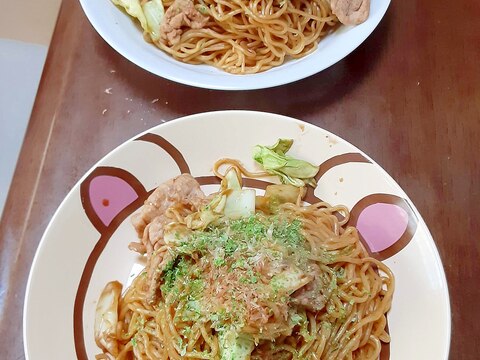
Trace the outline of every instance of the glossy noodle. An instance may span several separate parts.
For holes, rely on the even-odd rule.
[[[314,51],[320,38],[326,35],[338,22],[336,16],[332,14],[329,4],[324,0],[255,0],[243,1],[205,0],[203,4],[195,6],[210,19],[204,28],[198,29],[188,29],[177,43],[173,44],[163,40],[155,42],[157,46],[179,60],[193,64],[210,64],[233,74],[247,74],[260,72],[282,64],[288,58],[300,58]],[[167,12],[171,3],[166,3]]]
[[[178,60],[191,64],[209,64],[232,74],[251,74],[261,72],[282,64],[287,60],[300,58],[313,52],[322,38],[334,30],[341,23],[347,25],[356,25],[365,21],[369,16],[370,0],[164,0],[110,0],[116,5],[120,6],[131,16],[137,19],[143,28],[145,40],[152,43]]]
[[[394,287],[394,277],[388,267],[370,256],[361,243],[356,228],[346,226],[349,211],[344,207],[320,203],[309,205],[302,202],[302,190],[289,185],[277,185],[267,188],[265,195],[254,199],[255,211],[245,216],[231,215],[232,196],[239,203],[249,203],[252,194],[238,187],[232,173],[239,173],[238,167],[223,179],[221,192],[204,198],[195,180],[188,175],[183,175],[159,187],[133,221],[141,239],[139,243],[132,244],[131,248],[147,255],[147,266],[122,296],[120,283],[112,282],[106,288],[99,302],[111,310],[96,314],[102,319],[97,327],[96,339],[103,352],[97,359],[283,359],[378,359],[382,343],[391,341],[386,329],[386,313],[390,309]],[[168,210],[161,209],[166,200]],[[172,194],[180,194],[177,200]]]

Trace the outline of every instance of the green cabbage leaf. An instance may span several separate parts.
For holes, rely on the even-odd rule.
[[[132,17],[138,20],[145,33],[149,34],[152,40],[156,41],[160,39],[160,27],[164,14],[164,7],[161,0],[152,0],[148,1],[142,5],[139,0],[111,0],[113,4],[122,8]]]
[[[315,187],[316,183],[315,176],[319,170],[319,166],[314,165],[306,161],[297,159],[287,155],[286,154],[290,149],[293,143],[293,139],[279,139],[274,145],[270,146],[256,145],[253,150],[253,159],[260,164],[267,173],[278,176],[282,183],[301,187],[308,185]]]

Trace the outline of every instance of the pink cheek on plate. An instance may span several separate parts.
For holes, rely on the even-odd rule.
[[[397,205],[382,203],[377,203],[366,207],[359,216],[356,227],[372,252],[380,252],[388,248],[400,239],[407,229],[408,223],[408,215],[406,211]]]
[[[96,177],[90,182],[89,191],[90,201],[94,211],[98,216],[102,223],[108,226],[117,215],[130,204],[138,198],[138,196],[134,189],[125,181],[115,176],[102,175]]]

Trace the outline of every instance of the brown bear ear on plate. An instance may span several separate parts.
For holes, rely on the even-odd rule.
[[[132,212],[131,205],[141,199],[146,198],[147,192],[144,187],[136,177],[127,171],[119,168],[111,167],[97,167],[84,179],[80,186],[81,203],[87,216],[96,229],[102,234],[109,228],[111,224],[121,222]]]
[[[318,181],[326,172],[332,168],[343,164],[350,163],[370,163],[372,162],[363,155],[359,153],[346,153],[344,154],[337,155],[325,161],[319,166],[319,170],[315,178]]]
[[[135,139],[135,141],[141,141],[153,143],[161,148],[169,154],[178,166],[181,173],[186,173],[190,174],[191,172],[187,162],[182,153],[172,144],[164,138],[159,135],[151,133],[147,133],[142,135]]]
[[[98,167],[92,171],[82,183],[80,188],[82,205],[88,218],[97,230],[103,235],[106,229],[111,227],[113,223],[117,224],[122,221],[134,210],[139,206],[138,202],[144,200],[148,195],[146,190],[137,178],[127,171],[119,168],[111,167]],[[153,143],[161,148],[170,155],[177,165],[181,173],[190,173],[190,169],[185,159],[179,150],[163,137],[152,133],[147,133],[138,137],[133,141],[141,141]]]
[[[417,217],[407,201],[403,198],[389,194],[372,194],[363,198],[355,204],[350,213],[350,218],[348,224],[357,228],[361,241],[371,256],[379,260],[384,260],[400,252],[412,239],[417,227],[418,221]]]
[[[318,182],[325,173],[334,167],[344,164],[349,163],[370,163],[372,162],[363,155],[359,153],[344,153],[333,157],[328,159],[319,165],[319,170],[316,176],[315,175],[315,180]],[[321,200],[314,195],[314,189],[308,185],[305,200],[310,203],[314,203]]]

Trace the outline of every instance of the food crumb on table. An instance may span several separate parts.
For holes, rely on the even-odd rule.
[[[111,90],[112,90],[111,86],[110,88],[106,88],[104,92],[107,94],[112,94]]]

